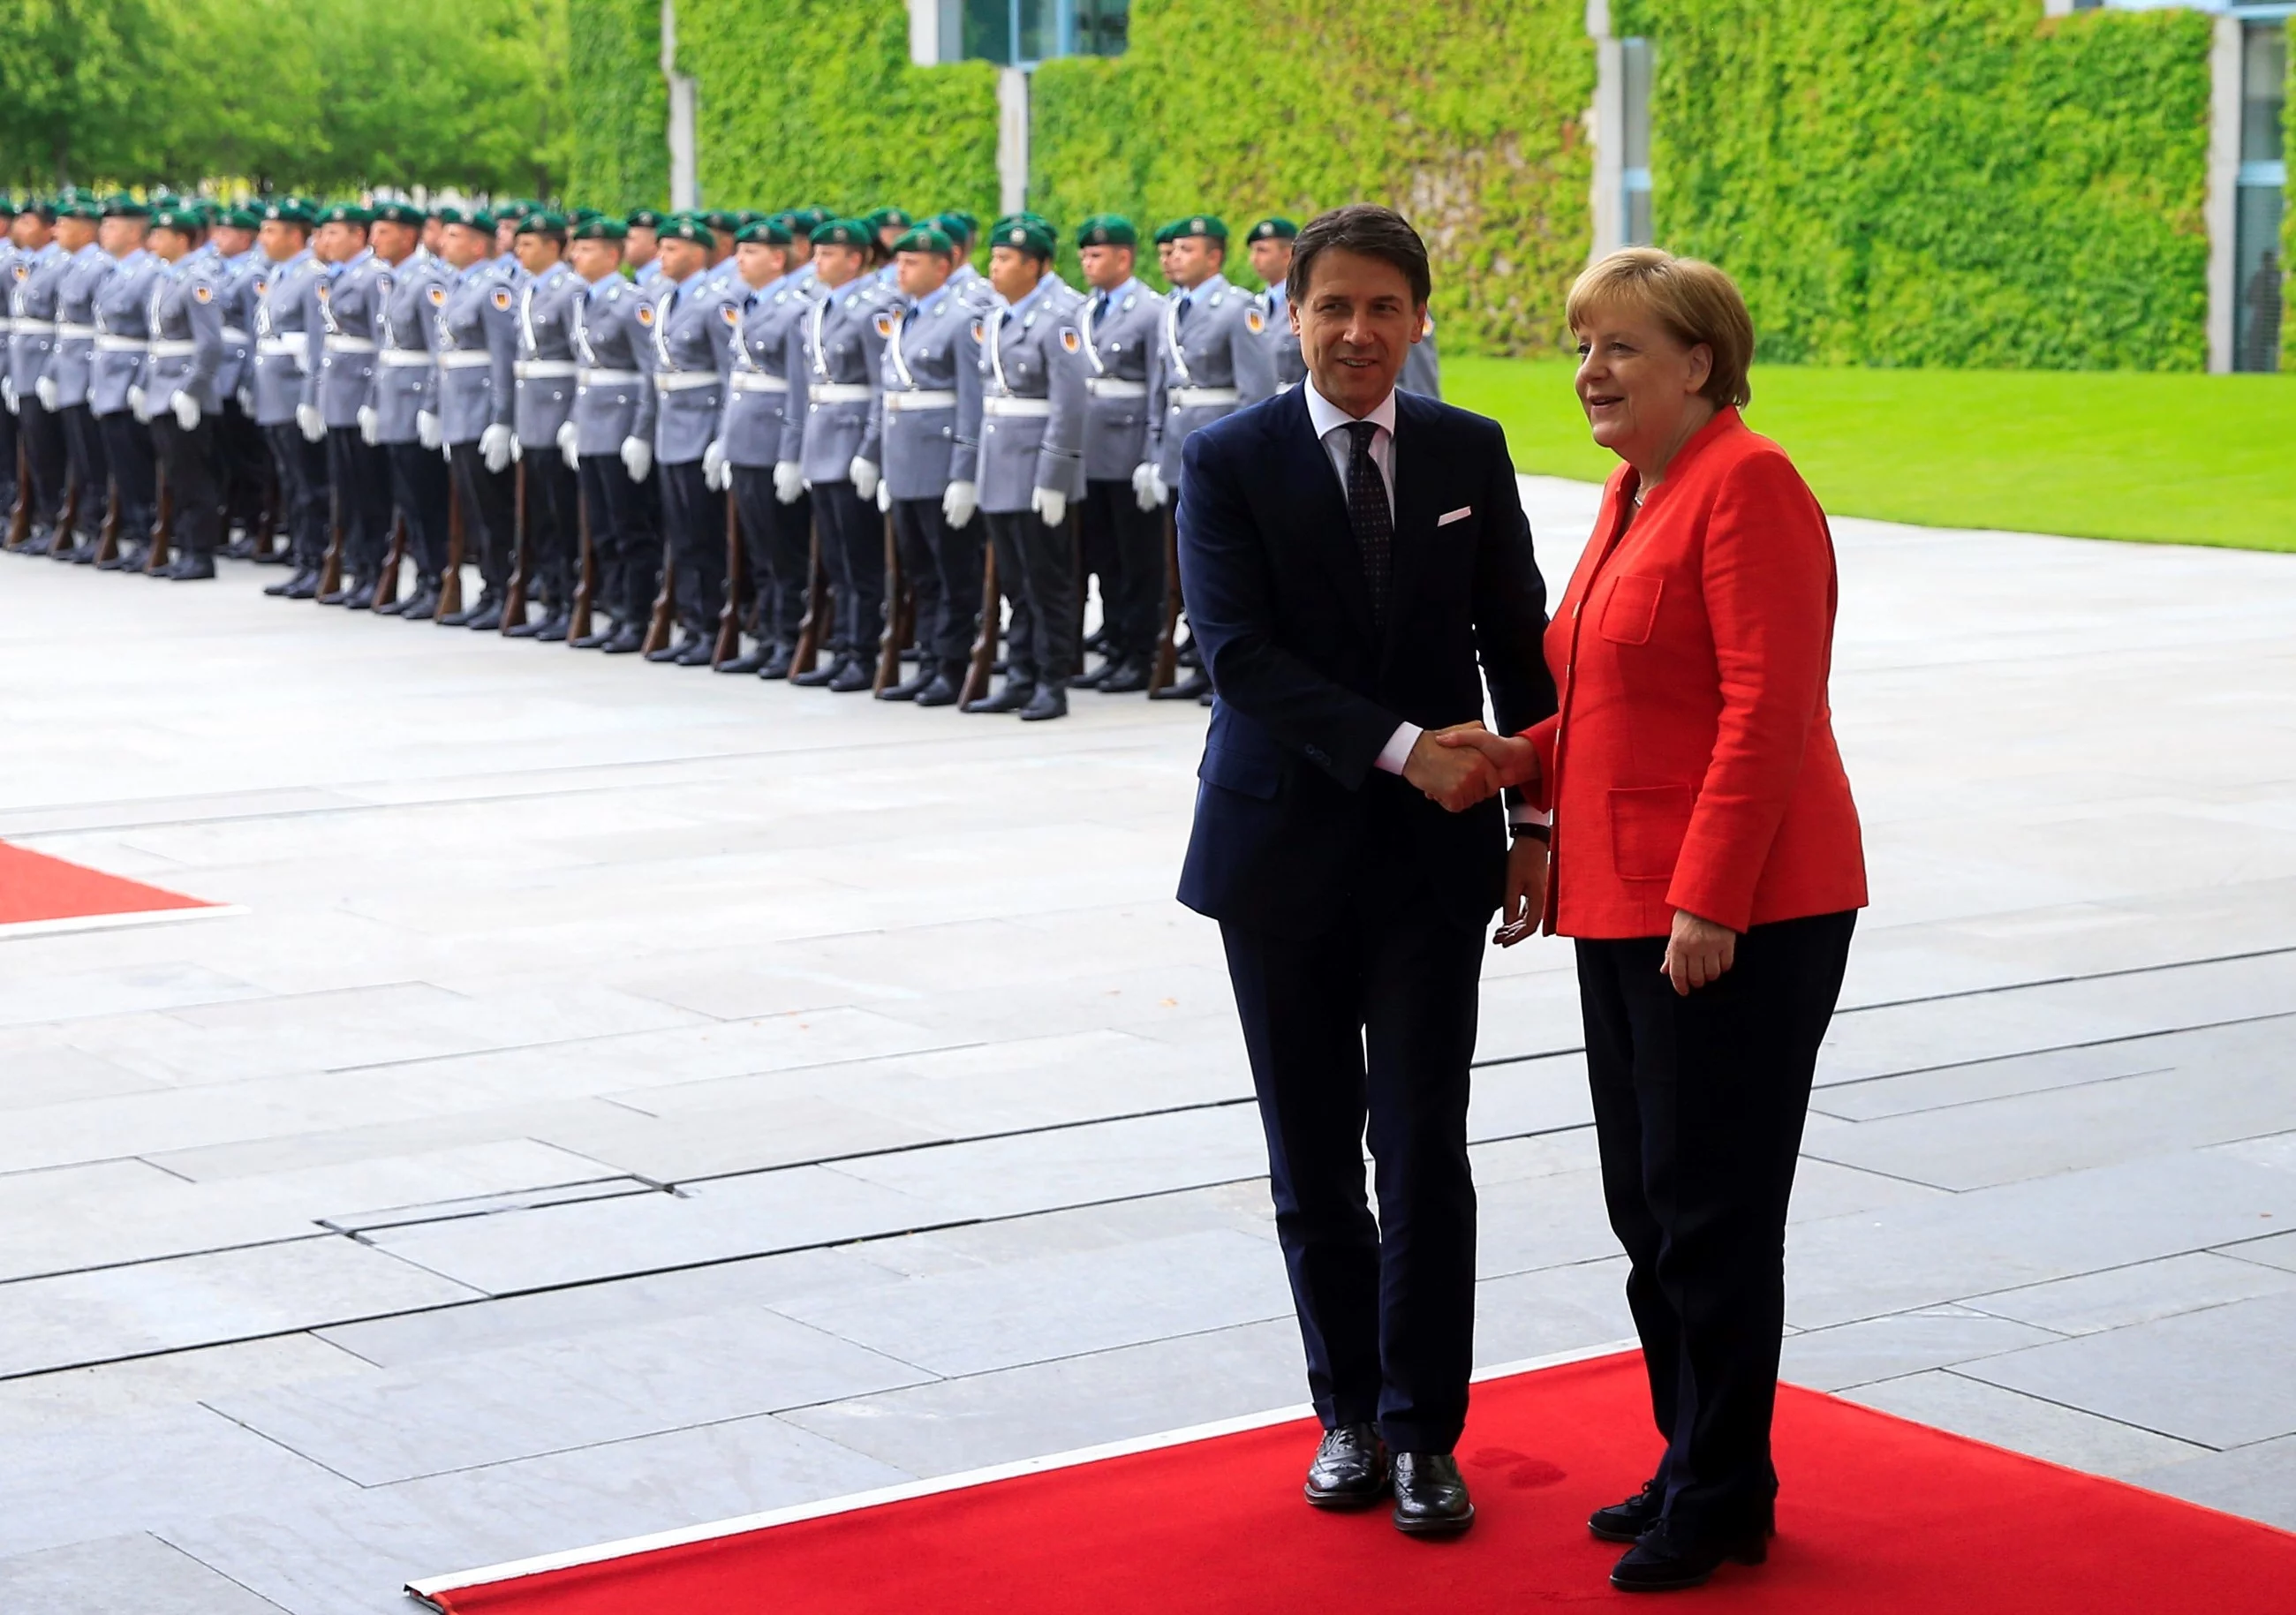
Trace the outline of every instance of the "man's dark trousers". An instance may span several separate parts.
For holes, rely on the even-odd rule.
[[[486,596],[498,601],[505,592],[515,556],[515,485],[512,471],[489,471],[476,441],[451,446],[450,471],[464,512],[466,547],[475,553]]]
[[[632,480],[619,455],[581,455],[578,466],[581,498],[587,517],[598,572],[597,599],[618,625],[645,625],[660,581],[660,541],[655,517],[653,490]]]
[[[389,545],[392,513],[388,464],[382,449],[366,443],[357,426],[328,428],[325,439],[330,481],[336,496],[335,518],[344,534],[343,553],[346,574],[364,583],[378,578]],[[180,493],[171,500],[176,510],[184,508]]]
[[[1024,686],[1045,683],[1058,685],[1078,671],[1081,655],[1078,615],[1078,578],[1074,541],[1067,523],[1053,528],[1031,510],[1013,512],[981,513],[994,545],[1001,592],[1014,606],[1007,633],[1006,660],[1011,677]]]
[[[29,390],[20,396],[19,422],[30,476],[27,496],[31,521],[34,527],[52,527],[61,517],[67,486],[68,461],[62,423],[56,414],[45,409]]]
[[[90,406],[84,403],[64,407],[56,413],[65,438],[68,482],[79,493],[74,524],[79,535],[92,536],[98,531],[104,518],[110,472],[103,438]]]
[[[553,616],[571,610],[575,569],[578,566],[579,493],[576,472],[565,465],[560,451],[554,446],[526,450],[522,460],[526,496],[526,533],[531,561],[528,598],[545,602]]]
[[[214,471],[215,429],[212,418],[203,418],[189,431],[181,427],[171,411],[164,411],[149,424],[157,456],[167,475],[170,496],[172,539],[187,555],[211,559],[217,551],[221,516],[221,491]]]
[[[1160,507],[1142,512],[1128,480],[1088,480],[1081,516],[1086,549],[1101,580],[1104,653],[1112,660],[1145,660],[1153,650],[1158,630],[1157,610],[1164,594],[1163,512]]]
[[[940,497],[896,501],[892,512],[904,568],[911,585],[915,605],[915,642],[924,660],[951,668],[968,659],[978,627],[983,581],[985,531],[978,518],[961,529],[948,527]]]
[[[262,430],[242,408],[236,397],[225,398],[215,421],[215,454],[219,463],[222,499],[226,524],[253,534],[259,523],[266,497],[265,450]]]
[[[863,500],[850,480],[816,483],[811,492],[816,521],[820,523],[824,559],[836,594],[833,630],[828,643],[836,660],[875,658],[883,629],[885,570],[882,518],[872,504]]]
[[[293,563],[299,570],[316,570],[323,565],[329,539],[329,491],[327,452],[324,445],[308,442],[298,424],[291,421],[263,427],[278,474],[282,508],[278,521],[289,537]]]
[[[389,445],[387,454],[394,505],[407,525],[408,543],[420,578],[434,580],[442,579],[449,551],[448,510],[449,478],[447,464],[437,451],[412,442]]]
[[[157,520],[156,459],[152,427],[137,419],[133,410],[122,410],[94,417],[103,439],[113,487],[119,496],[119,541],[125,547],[140,547],[149,543]]]
[[[775,496],[770,467],[732,466],[730,470],[756,608],[755,636],[763,644],[793,651],[807,606],[810,580],[813,511],[810,493],[801,493],[796,501],[783,505]]]
[[[678,623],[691,635],[715,635],[724,603],[726,562],[724,496],[710,489],[701,461],[656,465],[653,474],[660,480],[662,514],[668,550],[676,570],[676,608]]]

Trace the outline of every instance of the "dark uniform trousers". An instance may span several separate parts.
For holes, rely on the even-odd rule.
[[[1678,996],[1660,970],[1666,938],[1577,941],[1577,961],[1604,1195],[1611,1222],[1631,1262],[1626,1290],[1644,1354],[1659,1434],[1668,1446],[1658,1472],[1668,1517],[1694,1539],[1759,1529],[1778,1488],[1768,1443],[1784,1325],[1785,1219],[1819,1046],[1840,993],[1856,914],[1843,912],[1753,927],[1739,939],[1733,968],[1715,983]]]
[[[35,526],[52,526],[61,517],[67,485],[67,456],[62,423],[55,414],[46,410],[29,390],[20,395],[19,422],[30,476],[29,511]]]
[[[978,632],[983,583],[985,529],[978,517],[960,529],[947,524],[939,497],[896,501],[892,511],[902,561],[915,602],[915,641],[922,658],[949,667],[965,661]]]
[[[84,403],[64,407],[56,413],[65,438],[68,482],[79,494],[74,525],[81,534],[95,534],[103,518],[110,473],[102,437],[90,406]]]
[[[138,420],[132,410],[122,410],[94,417],[103,440],[113,489],[119,497],[119,540],[123,545],[140,547],[149,543],[157,521],[157,468],[155,439],[152,427]]]
[[[260,428],[267,441],[279,480],[281,509],[277,520],[290,539],[292,561],[299,570],[316,570],[323,563],[328,542],[328,455],[325,445],[310,443],[292,421]]]
[[[659,587],[661,544],[651,491],[631,479],[618,454],[580,456],[578,478],[598,569],[597,598],[619,625],[644,626]]]
[[[701,461],[656,465],[654,474],[660,481],[660,499],[665,532],[675,571],[676,619],[680,626],[694,635],[715,633],[724,603],[726,553],[723,497],[710,489]]]
[[[447,464],[434,449],[423,447],[419,442],[393,444],[386,447],[394,507],[406,523],[409,548],[414,557],[419,576],[434,580],[442,578],[449,551],[448,512],[449,480]]]
[[[1163,515],[1161,508],[1142,512],[1128,480],[1089,480],[1080,513],[1086,553],[1101,582],[1104,652],[1112,660],[1145,660],[1153,650],[1159,627],[1158,613],[1164,589]]]
[[[813,511],[811,494],[803,492],[792,504],[782,504],[775,496],[771,468],[730,467],[755,606],[755,636],[763,644],[793,651],[807,605],[810,579]]]
[[[236,528],[251,534],[258,527],[267,492],[267,461],[262,430],[234,398],[224,400],[216,424],[215,442],[222,484],[226,529]]]
[[[391,508],[388,465],[382,449],[365,443],[357,426],[327,428],[325,439],[329,480],[335,500],[334,520],[343,532],[343,553],[346,573],[362,581],[377,578],[389,546]],[[182,495],[174,496],[175,508],[182,509]]]
[[[524,451],[522,461],[526,496],[526,536],[531,559],[529,596],[546,602],[554,614],[571,608],[575,567],[578,562],[579,490],[576,472],[566,466],[557,448],[551,447]]]
[[[488,471],[477,441],[451,446],[451,473],[465,519],[466,543],[475,554],[487,597],[499,598],[506,588],[514,558],[516,510],[513,472]]]
[[[0,507],[12,509],[19,494],[18,482],[19,422],[17,415],[0,407]]]
[[[1080,650],[1077,566],[1074,538],[1070,526],[1050,527],[1033,512],[982,513],[994,544],[1000,590],[1011,607],[1005,643],[1008,676],[1020,685],[1060,684],[1078,670]]]
[[[215,422],[205,416],[189,432],[183,429],[170,412],[164,412],[149,424],[159,464],[164,471],[169,489],[172,541],[189,555],[212,557],[217,548],[220,522],[221,491],[215,474]]]
[[[815,484],[812,491],[815,517],[819,525],[824,564],[835,592],[834,625],[828,643],[837,659],[871,659],[876,655],[883,628],[885,576],[882,521],[873,504],[863,499],[849,479]]]

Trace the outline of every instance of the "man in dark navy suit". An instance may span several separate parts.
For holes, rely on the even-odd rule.
[[[1395,389],[1406,356],[1423,328],[1430,283],[1424,244],[1399,214],[1359,204],[1322,215],[1297,237],[1286,299],[1309,375],[1303,384],[1195,432],[1185,447],[1177,516],[1184,590],[1216,693],[1180,900],[1219,922],[1269,1147],[1273,1198],[1324,1436],[1307,1477],[1307,1500],[1323,1507],[1368,1506],[1393,1487],[1397,1528],[1423,1535],[1464,1529],[1474,1512],[1452,1454],[1464,1422],[1472,1355],[1475,1215],[1465,1132],[1484,926],[1504,903],[1511,925],[1535,924],[1545,902],[1546,827],[1528,808],[1502,808],[1495,775],[1434,741],[1443,728],[1481,723],[1486,678],[1501,733],[1515,733],[1555,709],[1542,652],[1546,595],[1501,429],[1493,422]],[[1380,1214],[1367,1206],[1362,1162],[1367,1128]]]

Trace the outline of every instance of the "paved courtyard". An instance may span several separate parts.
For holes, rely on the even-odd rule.
[[[916,710],[266,601],[248,568],[195,589],[0,559],[0,837],[248,911],[199,922],[0,942],[0,1609],[144,1615],[395,1612],[404,1580],[1295,1403],[1304,1390],[1215,930],[1172,901],[1203,713],[1086,695],[1054,726]],[[1824,1062],[1791,1233],[1789,1377],[1915,1418],[2288,1527],[2296,1513],[2296,558],[1842,522],[1837,724],[1867,825],[1874,898]],[[1479,1358],[1499,1364],[1629,1334],[1596,1186],[1568,945],[1542,940],[1489,961],[1472,1122],[1483,1209]],[[1525,492],[1557,588],[1593,515],[1592,489],[1530,480]]]

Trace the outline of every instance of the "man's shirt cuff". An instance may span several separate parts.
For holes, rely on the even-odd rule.
[[[1411,751],[1423,732],[1422,726],[1407,722],[1400,723],[1375,760],[1375,768],[1398,776],[1403,773]]]

